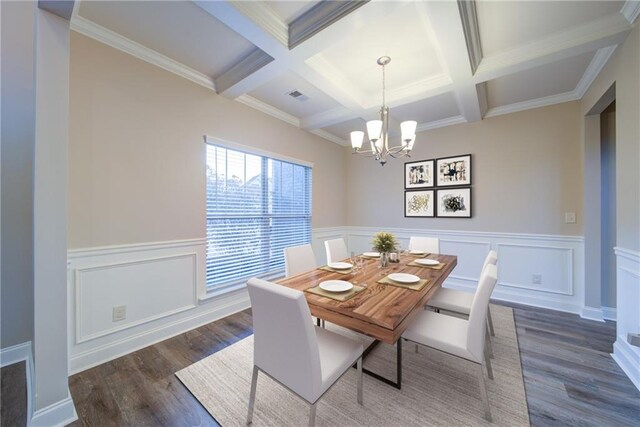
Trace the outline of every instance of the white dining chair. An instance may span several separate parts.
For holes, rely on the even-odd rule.
[[[439,238],[427,237],[423,237],[411,236],[408,249],[411,251],[422,251],[428,253],[440,254]]]
[[[316,405],[320,398],[329,390],[332,385],[356,363],[357,367],[357,402],[362,405],[362,359],[363,347],[360,343],[338,334],[312,325],[309,307],[302,292],[256,278],[252,278],[247,283],[252,309],[254,336],[254,363],[248,412],[247,425],[252,422],[256,393],[258,373],[262,372],[300,397],[310,405],[309,426],[315,425]]]
[[[339,239],[328,240],[324,242],[326,251],[327,263],[337,262],[345,259],[349,257],[346,245],[343,239],[339,237]]]
[[[315,255],[310,244],[290,247],[284,249],[285,265],[285,276],[288,277],[292,276],[315,269],[317,266]]]
[[[489,303],[489,299],[497,280],[497,267],[493,265],[488,265],[483,272],[478,284],[478,290],[474,296],[468,320],[438,313],[433,311],[419,311],[417,316],[403,333],[402,338],[458,357],[474,363],[478,366],[478,375],[481,397],[485,410],[485,418],[491,422],[491,412],[484,378],[483,365],[485,365],[489,379],[494,379],[490,360],[485,346],[486,322],[486,315]]]
[[[460,314],[467,316],[469,315],[474,294],[467,292],[446,288],[440,288],[427,303],[428,306],[437,310],[447,311]],[[498,260],[496,251],[490,250],[486,257],[481,272],[481,274],[488,265],[496,265]],[[491,336],[495,336],[495,333],[490,308],[487,313],[487,321]]]

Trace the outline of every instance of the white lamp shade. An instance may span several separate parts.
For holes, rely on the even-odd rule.
[[[413,150],[412,149],[414,145],[415,139],[415,133],[407,143],[405,148],[406,148],[407,151]]]
[[[415,133],[417,126],[417,121],[405,121],[400,124],[401,130],[402,140],[404,141],[410,139],[411,139],[411,137],[415,135]]]
[[[364,136],[364,132],[360,131],[354,131],[350,133],[351,143],[353,149],[360,149],[362,145]]]
[[[381,120],[371,120],[366,123],[368,136],[370,140],[375,141],[379,140],[381,136],[381,132],[383,123]]]

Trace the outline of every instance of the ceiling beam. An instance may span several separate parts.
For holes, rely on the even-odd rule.
[[[605,17],[524,45],[518,46],[508,51],[483,58],[473,78],[474,82],[478,83],[515,73],[602,48],[622,43],[633,27],[619,12]]]
[[[273,58],[258,48],[256,48],[251,52],[247,56],[221,75],[214,79],[216,88],[219,94],[220,93],[224,92],[239,84],[245,79],[253,74],[274,60]]]
[[[370,1],[367,0],[329,1],[322,0],[302,15],[294,20],[288,27],[288,46],[290,50],[294,48],[352,12]]]
[[[473,75],[470,60],[471,54],[469,52],[475,45],[479,45],[479,41],[469,39],[469,45],[462,22],[476,19],[475,8],[459,7],[458,2],[429,2],[420,4],[426,11],[426,16],[433,30],[440,56],[451,79],[454,93],[461,115],[469,122],[480,121],[483,114],[477,88],[472,79]],[[477,31],[467,34],[472,38],[477,36]],[[470,27],[477,26],[477,21],[473,25],[469,23]]]
[[[72,17],[74,9],[75,0],[38,0],[38,8],[45,10],[58,16],[68,21],[70,21]]]

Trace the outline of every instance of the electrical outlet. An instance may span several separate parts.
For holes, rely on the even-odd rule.
[[[540,274],[532,274],[532,283],[535,284],[542,284],[542,275]]]
[[[576,213],[574,212],[566,212],[565,215],[565,223],[570,224],[575,224],[576,222]]]
[[[126,318],[126,306],[114,306],[112,310],[112,320],[113,322],[125,320]]]

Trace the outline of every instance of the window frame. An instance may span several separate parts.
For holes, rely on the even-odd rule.
[[[313,171],[314,163],[308,161],[253,147],[220,138],[203,135],[204,144],[240,152],[246,155],[260,156],[262,158],[269,158],[277,161],[281,161],[310,168],[311,177],[311,185],[309,199],[312,204],[313,192]],[[199,300],[205,300],[219,295],[246,288],[246,279],[240,279],[229,282],[223,285],[208,285],[207,280],[206,273],[208,240],[206,230],[206,199],[205,202],[205,243],[204,266],[205,270],[204,275],[204,291],[205,295]],[[272,280],[284,277],[283,272],[277,271],[275,272],[266,272],[257,276],[266,280]],[[310,237],[313,233],[312,228],[312,205],[311,203],[310,226]],[[206,193],[206,181],[205,183],[205,195]]]

